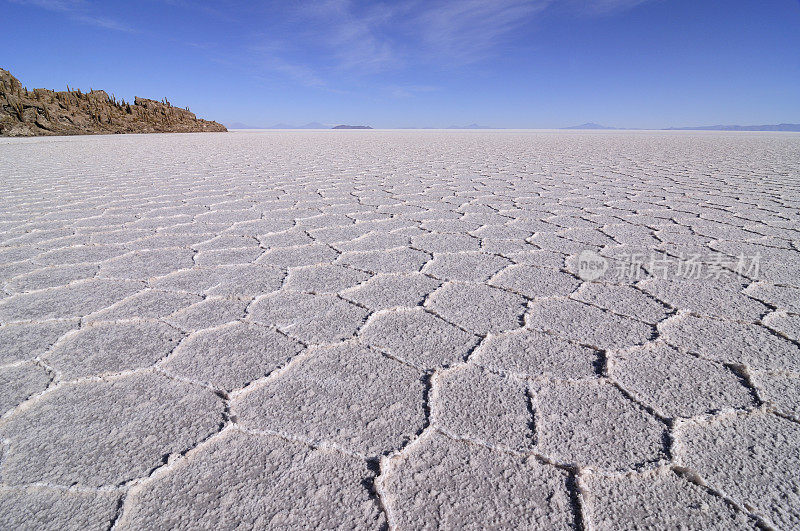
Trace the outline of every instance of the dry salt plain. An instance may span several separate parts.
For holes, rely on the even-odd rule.
[[[800,136],[791,134],[328,131],[86,137],[0,140],[0,460],[0,529],[92,529],[280,527],[373,528],[799,528],[800,522]]]

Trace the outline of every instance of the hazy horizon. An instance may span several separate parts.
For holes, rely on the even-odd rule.
[[[7,68],[28,88],[101,88],[122,98],[144,97],[169,100],[210,120],[267,127],[282,123],[366,124],[378,128],[440,128],[472,124],[498,128],[561,128],[592,122],[617,128],[653,128],[800,123],[800,58],[800,1],[779,0],[758,4],[744,1],[699,3],[680,0],[499,0],[494,2],[441,0],[430,2],[404,0],[388,4],[339,0],[311,3],[186,2],[181,0],[147,0],[131,10],[128,3],[81,0],[1,0],[5,13],[0,45],[6,52],[0,67]]]
[[[683,127],[679,126],[673,127],[632,128],[622,127],[610,127],[594,123],[587,123],[564,127],[494,127],[477,124],[463,125],[453,125],[445,127],[419,126],[389,127],[373,127],[369,124],[346,124],[332,123],[324,124],[317,122],[302,124],[290,124],[256,125],[237,122],[225,122],[226,127],[233,130],[261,131],[276,130],[326,130],[333,129],[338,125],[368,125],[369,129],[384,130],[430,130],[435,131],[452,130],[541,131],[551,130],[556,131],[582,130],[589,131],[719,131],[724,132],[739,131],[739,129],[711,129],[717,127],[739,127],[752,129],[740,129],[744,131],[750,131],[769,132],[769,129],[754,129],[758,127],[785,126],[792,126],[792,129],[777,130],[773,132],[800,132],[800,124],[787,123],[775,124],[708,124],[701,126]]]

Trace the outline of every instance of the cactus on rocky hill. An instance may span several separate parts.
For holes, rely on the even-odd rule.
[[[66,91],[55,91],[44,89],[26,90],[19,81],[6,70],[0,69],[0,136],[25,136],[126,133],[227,131],[221,124],[196,118],[192,113],[174,107],[165,96],[161,102],[137,97],[132,104],[100,90],[90,90],[87,94],[67,85]],[[27,111],[28,120],[24,119]]]

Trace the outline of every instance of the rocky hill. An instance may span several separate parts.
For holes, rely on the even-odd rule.
[[[173,107],[167,100],[158,101],[136,97],[133,103],[118,101],[100,89],[84,93],[79,90],[55,91],[44,89],[28,90],[6,70],[0,69],[0,136],[82,135],[87,134],[178,132],[223,132],[228,130],[220,123],[199,119],[187,109]]]

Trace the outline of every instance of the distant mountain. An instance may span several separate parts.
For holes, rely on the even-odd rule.
[[[264,127],[250,125],[239,122],[227,122],[223,125],[230,129],[264,129]]]
[[[335,129],[357,129],[361,130],[368,129],[374,129],[370,126],[364,125],[338,125],[332,128]]]
[[[479,125],[474,123],[469,125],[464,126],[452,125],[447,128],[448,129],[493,129],[493,127],[483,125]]]
[[[317,122],[311,122],[304,125],[299,125],[277,124],[267,128],[271,129],[330,129],[331,127],[327,125]]]
[[[789,132],[800,132],[800,124],[782,123],[783,124],[763,125],[742,126],[740,125],[717,125],[709,126],[687,127],[673,127],[665,130],[700,130],[723,131],[766,131]]]
[[[660,130],[690,130],[700,131],[704,130],[715,131],[764,131],[795,132],[800,131],[800,124],[783,123],[772,125],[753,125],[749,126],[731,125],[717,125],[689,127],[676,127],[664,128]],[[611,127],[590,122],[581,125],[562,128],[569,130],[628,130],[632,128],[621,128]]]
[[[590,122],[579,125],[561,128],[563,129],[576,130],[615,130],[619,128],[607,126],[591,122]]]

